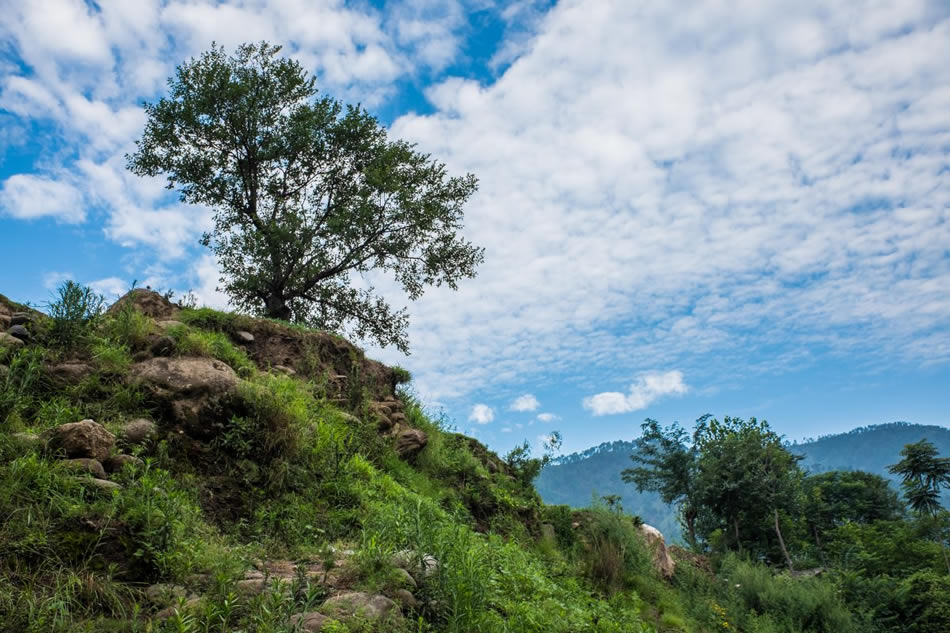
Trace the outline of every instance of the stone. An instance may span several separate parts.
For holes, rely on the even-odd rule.
[[[403,458],[408,459],[415,457],[427,444],[428,439],[426,434],[422,431],[418,429],[406,429],[401,431],[397,434],[394,447],[398,455]]]
[[[396,589],[391,596],[405,608],[408,609],[413,610],[418,608],[419,604],[414,595],[408,589]]]
[[[0,313],[0,330],[6,330],[10,325],[10,316],[5,314]]]
[[[16,445],[24,449],[28,449],[41,448],[43,444],[43,440],[41,436],[33,433],[23,432],[13,433],[11,437]]]
[[[171,328],[178,327],[185,327],[185,324],[179,321],[175,320],[160,320],[156,322],[156,326],[163,332],[164,332]]]
[[[85,378],[93,373],[93,368],[88,364],[78,361],[70,361],[49,367],[47,372],[53,382],[59,385],[77,385]]]
[[[140,445],[154,438],[157,433],[157,425],[153,421],[143,418],[138,418],[129,421],[123,425],[119,431],[118,436],[120,443],[127,445]]]
[[[184,357],[180,358],[154,358],[132,365],[126,380],[145,388],[155,400],[167,407],[175,420],[182,424],[189,435],[198,439],[210,439],[215,435],[223,419],[229,418],[226,401],[233,396],[240,379],[228,365],[216,359]]]
[[[326,616],[317,612],[308,612],[293,615],[289,620],[292,630],[309,633],[319,633],[323,628],[323,626],[331,619]]]
[[[259,578],[246,578],[239,581],[234,585],[238,593],[244,596],[253,596],[261,593],[267,588],[267,579],[263,576]]]
[[[147,600],[154,605],[165,605],[183,599],[187,598],[188,592],[184,586],[166,583],[159,583],[147,587],[144,592]]]
[[[113,315],[120,312],[130,301],[134,309],[156,320],[162,319],[167,320],[179,314],[180,308],[160,294],[147,288],[138,288],[132,290],[118,300],[108,308],[107,313]]]
[[[99,479],[106,479],[107,475],[101,462],[95,459],[85,458],[75,458],[73,459],[65,459],[62,463],[71,469],[88,473]]]
[[[30,341],[32,337],[28,330],[23,325],[14,325],[9,328],[6,333],[8,337],[11,337],[25,343]]]
[[[552,544],[556,542],[556,534],[555,529],[553,525],[549,523],[544,523],[540,525],[541,531],[541,538],[545,541]]]
[[[173,606],[170,606],[156,613],[152,618],[156,620],[166,620],[176,615],[176,613],[185,613],[196,609],[201,603],[201,598],[197,597],[192,597],[182,603],[182,602]]]
[[[663,535],[657,528],[646,524],[641,524],[638,529],[645,540],[653,555],[653,565],[657,572],[667,579],[672,578],[675,570],[675,562],[667,549]]]
[[[407,570],[401,567],[396,567],[394,571],[395,576],[398,578],[397,582],[405,587],[409,587],[413,589],[417,589],[417,582]]]
[[[362,592],[348,592],[331,597],[322,605],[321,610],[324,614],[339,620],[343,620],[359,618],[375,623],[380,623],[387,620],[401,617],[400,611],[397,604],[392,600],[382,595],[377,594],[373,595]]]
[[[122,486],[118,483],[103,479],[95,478],[84,478],[83,481],[93,486],[105,491],[109,491],[122,489]]]
[[[15,312],[10,315],[9,326],[21,325],[25,325],[33,322],[33,317],[29,313],[23,312]]]
[[[172,356],[177,346],[175,339],[166,335],[158,338],[151,344],[149,350],[152,355],[162,357]]]
[[[125,454],[118,454],[108,457],[103,463],[105,470],[109,473],[119,472],[128,464],[137,467],[144,466],[144,461],[137,457]]]
[[[281,373],[287,375],[292,376],[296,374],[296,371],[292,368],[282,365],[274,365],[272,368],[273,371]]]
[[[54,452],[60,452],[69,458],[89,458],[101,461],[108,457],[115,443],[115,437],[101,425],[88,418],[79,422],[64,424],[49,431],[48,448]]]
[[[253,335],[249,332],[245,331],[236,331],[233,336],[234,340],[239,343],[244,344],[248,344],[253,343],[255,339]]]
[[[438,560],[433,556],[429,554],[419,554],[410,550],[402,550],[393,555],[391,561],[393,566],[406,570],[412,575],[414,579],[427,578],[438,572],[439,566]]]

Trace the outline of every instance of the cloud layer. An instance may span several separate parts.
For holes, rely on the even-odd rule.
[[[653,402],[665,396],[686,394],[688,387],[684,381],[682,372],[674,370],[666,372],[650,372],[642,374],[631,384],[628,393],[612,392],[604,392],[585,398],[583,402],[584,408],[592,412],[595,416],[626,413],[645,409]]]

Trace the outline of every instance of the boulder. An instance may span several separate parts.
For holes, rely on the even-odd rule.
[[[168,409],[175,420],[184,426],[189,435],[201,439],[214,437],[214,425],[226,416],[226,402],[234,393],[239,381],[234,371],[222,361],[206,358],[153,358],[133,365],[126,380],[143,386],[153,398]]]
[[[415,457],[427,444],[428,439],[426,434],[422,431],[418,429],[405,429],[397,434],[394,447],[399,456],[403,458],[408,459]]]
[[[71,469],[78,471],[89,473],[98,479],[105,479],[107,476],[102,463],[95,459],[85,458],[66,459],[62,463]]]
[[[654,527],[646,524],[641,524],[638,529],[645,539],[652,552],[654,569],[666,579],[672,578],[675,568],[675,562],[671,556],[666,546],[664,537],[660,531]]]
[[[100,461],[104,460],[109,454],[115,443],[115,437],[101,425],[89,419],[78,422],[65,424],[49,431],[48,448],[54,452],[60,452],[69,458],[89,458]]]
[[[139,288],[132,290],[109,307],[107,313],[113,315],[120,311],[130,302],[136,310],[156,320],[169,320],[179,313],[180,308],[160,294],[147,288]]]
[[[289,620],[292,630],[309,633],[317,633],[321,631],[326,623],[331,620],[326,616],[317,612],[308,612],[293,615]]]
[[[393,598],[406,609],[417,609],[419,605],[418,601],[412,593],[406,589],[397,589],[392,594]]]
[[[109,491],[123,489],[120,484],[108,480],[97,478],[83,478],[83,482],[105,491]]]
[[[119,454],[108,457],[103,463],[106,472],[111,473],[120,472],[128,463],[136,467],[140,467],[144,465],[143,460],[135,456],[124,454]]]
[[[14,348],[24,345],[23,341],[17,338],[6,332],[0,332],[0,347],[14,347]]]
[[[26,325],[32,323],[33,319],[32,315],[28,313],[24,312],[14,312],[9,318],[9,326],[22,325]]]
[[[47,373],[54,383],[61,385],[77,385],[85,378],[93,373],[93,368],[89,365],[80,361],[70,361],[49,367]]]
[[[402,550],[393,555],[391,562],[395,567],[406,570],[417,580],[426,578],[438,572],[439,566],[438,560],[433,556],[429,554],[419,554],[410,550]]]
[[[153,438],[157,433],[157,426],[153,421],[142,418],[137,418],[126,423],[120,428],[118,437],[119,442],[125,445],[140,445]]]
[[[27,343],[32,339],[30,332],[22,325],[12,325],[7,331],[7,335],[22,342]]]
[[[400,609],[394,601],[382,595],[359,592],[348,592],[331,597],[322,605],[321,610],[325,615],[338,620],[358,619],[367,620],[374,624],[401,617]]]
[[[255,337],[250,332],[244,331],[238,331],[233,334],[233,339],[237,342],[241,344],[249,344],[255,342]]]
[[[186,613],[194,610],[201,605],[202,601],[200,597],[192,597],[185,601],[179,601],[178,605],[170,606],[156,613],[152,618],[156,620],[166,620],[173,617],[179,613]]]
[[[397,581],[401,586],[413,589],[417,589],[417,582],[409,572],[405,569],[397,566],[394,571]]]

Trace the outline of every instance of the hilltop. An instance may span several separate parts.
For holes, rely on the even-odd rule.
[[[151,290],[134,290],[104,312],[92,294],[68,281],[46,315],[0,296],[0,631],[14,633],[117,631],[164,633],[220,632],[431,633],[683,632],[844,633],[859,631],[868,617],[860,607],[851,612],[830,579],[782,573],[722,550],[711,557],[666,546],[656,530],[603,504],[580,509],[543,503],[532,482],[542,462],[521,451],[500,457],[475,440],[443,428],[408,390],[409,372],[368,359],[361,349],[337,335],[277,321],[177,304]],[[913,569],[933,573],[933,544],[921,542]],[[932,579],[909,596],[930,610]]]

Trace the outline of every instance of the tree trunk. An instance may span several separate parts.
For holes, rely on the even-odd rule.
[[[696,512],[692,510],[688,510],[686,513],[686,520],[689,534],[690,544],[693,549],[697,549],[697,543],[695,531]]]
[[[741,541],[739,535],[739,528],[738,519],[734,518],[733,522],[735,538],[738,551],[741,553],[742,551]]]
[[[277,294],[271,294],[266,301],[264,313],[266,317],[276,319],[287,321],[291,320],[292,313],[289,307],[281,296]]]
[[[775,529],[781,548],[783,554],[787,563],[789,570],[793,572],[793,564],[787,549],[780,529],[779,516],[777,509],[773,509],[774,515]]]

